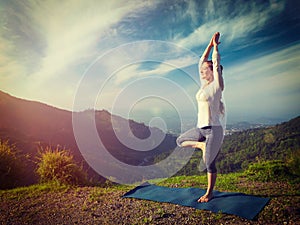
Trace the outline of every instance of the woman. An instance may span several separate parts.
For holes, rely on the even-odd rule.
[[[215,161],[222,145],[224,134],[220,119],[224,116],[224,106],[221,100],[222,96],[222,92],[224,89],[224,84],[222,76],[222,67],[220,64],[220,57],[218,49],[220,33],[216,32],[211,39],[199,62],[199,66],[201,85],[201,89],[197,92],[196,97],[198,105],[198,120],[197,127],[189,130],[177,138],[177,144],[181,147],[189,147],[201,149],[203,153],[201,165],[204,166],[201,170],[207,169],[208,181],[207,193],[198,199],[198,202],[209,202],[213,197],[213,191],[217,176],[217,170],[215,165]],[[213,47],[212,61],[208,61],[209,54]]]

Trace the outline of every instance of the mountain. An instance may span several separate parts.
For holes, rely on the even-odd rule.
[[[16,145],[22,155],[28,155],[27,170],[30,172],[26,178],[25,184],[33,183],[37,181],[34,171],[37,164],[35,164],[39,146],[50,146],[54,147],[59,146],[69,149],[78,163],[82,163],[84,167],[94,179],[102,180],[103,178],[96,173],[85,161],[78,147],[74,136],[72,122],[72,112],[60,109],[41,103],[17,98],[0,91],[0,139]],[[166,152],[169,152],[176,147],[176,137],[168,134],[163,134],[161,130],[149,127],[141,123],[138,123],[132,120],[127,120],[121,117],[113,115],[104,110],[88,110],[81,112],[76,112],[75,115],[81,115],[87,118],[94,116],[98,134],[107,150],[116,158],[123,162],[131,165],[152,164],[156,156]],[[161,143],[151,151],[137,151],[128,147],[121,142],[118,137],[121,136],[127,140],[133,140],[134,138],[145,139],[150,135],[165,136]],[[130,132],[124,128],[126,124],[129,124]]]
[[[82,164],[89,174],[89,177],[103,182],[103,177],[99,176],[87,163],[79,149],[74,136],[72,120],[72,112],[56,108],[42,103],[20,99],[0,91],[0,139],[16,145],[22,155],[26,155],[27,169],[28,173],[24,180],[24,184],[28,184],[38,182],[34,172],[36,168],[37,155],[39,146],[61,146],[69,149],[78,163]],[[176,146],[176,137],[169,134],[165,134],[157,128],[149,127],[143,124],[114,115],[104,110],[87,110],[80,112],[76,112],[75,115],[79,115],[87,119],[94,118],[97,132],[105,147],[113,157],[122,162],[131,165],[150,165],[167,157]],[[223,145],[217,161],[217,166],[220,173],[229,173],[243,170],[252,162],[276,159],[287,160],[300,150],[300,116],[289,121],[277,125],[260,128],[253,128],[233,133],[225,137]],[[163,136],[165,137],[153,150],[147,151],[138,151],[127,146],[120,141],[120,137],[133,144],[135,138],[146,140],[150,135]],[[201,152],[195,152],[191,160],[179,173],[184,175],[199,174],[198,167]],[[105,163],[106,158],[101,156],[95,159],[97,163]],[[86,137],[87,143],[90,137]],[[129,126],[130,132],[126,130]],[[249,125],[242,123],[243,126]],[[156,146],[157,143],[151,143]]]

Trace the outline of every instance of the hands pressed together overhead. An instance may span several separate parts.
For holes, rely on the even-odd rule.
[[[220,34],[219,32],[215,32],[210,41],[210,44],[209,44],[211,47],[219,45],[221,42],[219,42]]]

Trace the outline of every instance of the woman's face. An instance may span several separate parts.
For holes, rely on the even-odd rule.
[[[209,81],[213,80],[213,72],[210,67],[210,64],[208,62],[204,62],[201,67],[200,71],[201,75],[201,78],[206,80]]]

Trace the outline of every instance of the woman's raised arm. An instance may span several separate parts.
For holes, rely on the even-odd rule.
[[[214,39],[213,41],[214,36],[213,36],[210,41],[208,45],[202,55],[200,59],[201,62],[203,62],[207,61],[212,47],[215,45],[213,43]]]
[[[212,39],[213,47],[212,62],[213,60],[213,69],[214,81],[215,79],[218,83],[222,91],[223,89],[224,91],[224,81],[222,75],[222,71],[220,63],[220,56],[218,48],[219,43],[220,44],[219,40],[220,34],[219,32],[216,32],[213,37]]]

